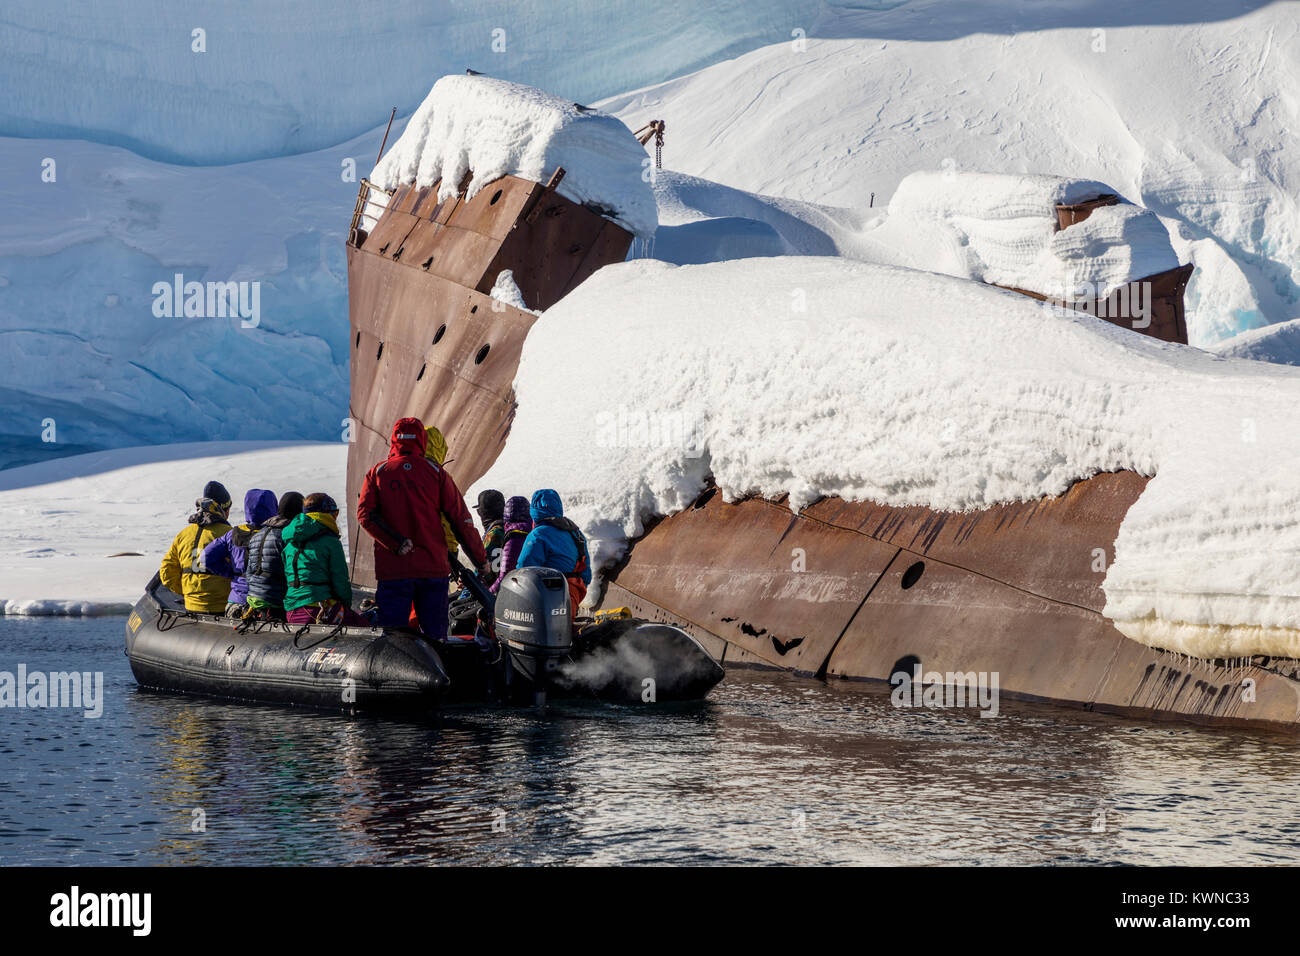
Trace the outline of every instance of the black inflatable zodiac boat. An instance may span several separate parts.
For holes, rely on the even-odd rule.
[[[234,622],[223,617],[186,611],[180,598],[153,579],[127,620],[125,652],[140,686],[225,698],[277,702],[327,709],[420,711],[451,703],[492,704],[537,703],[551,697],[647,703],[701,699],[723,678],[723,669],[697,641],[679,627],[616,615],[594,620],[572,620],[564,576],[547,568],[524,568],[510,573],[495,599],[470,573],[461,573],[461,582],[481,606],[471,633],[433,644],[411,630],[327,625],[290,625],[272,622]]]

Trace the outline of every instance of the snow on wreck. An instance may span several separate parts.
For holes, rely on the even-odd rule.
[[[606,268],[544,315],[524,348],[517,383],[519,410],[512,438],[485,481],[499,488],[556,487],[594,540],[596,560],[612,564],[662,516],[690,510],[712,481],[729,501],[783,500],[796,515],[827,499],[963,516],[1014,502],[1041,502],[1108,472],[1134,475],[1133,491],[1109,527],[1112,538],[1058,557],[1071,568],[1063,602],[1099,587],[1096,608],[1135,642],[1205,658],[1300,657],[1300,482],[1293,465],[1300,453],[1291,410],[1300,402],[1300,370],[1224,358],[1132,333],[1096,318],[978,283],[930,273],[832,258],[776,257],[684,266],[641,260]],[[788,576],[769,584],[809,622],[847,579],[845,568],[822,569],[826,573]],[[570,385],[580,362],[586,400],[577,414]],[[1050,560],[1045,551],[1025,558],[1034,575]]]
[[[1193,267],[1179,263],[1164,225],[1153,212],[1127,201],[1104,182],[1038,174],[1004,174],[947,170],[915,172],[902,180],[888,206],[888,213],[864,234],[871,261],[925,269],[993,284],[1087,313],[1167,342],[1188,343],[1184,295]]]
[[[435,199],[442,202],[458,194],[471,201],[483,187],[509,176],[546,184],[557,169],[565,170],[555,189],[561,195],[611,219],[638,237],[652,235],[657,225],[657,210],[647,177],[648,155],[620,120],[599,111],[520,84],[480,75],[450,75],[439,79],[407,123],[401,136],[376,164],[369,178],[371,185],[388,193],[402,186],[437,187]]]

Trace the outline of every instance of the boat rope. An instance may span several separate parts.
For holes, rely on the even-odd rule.
[[[188,612],[177,612],[167,609],[162,609],[155,623],[156,630],[160,632],[166,632],[182,624],[190,625],[200,623],[194,615]]]
[[[390,116],[386,129],[379,151],[376,161],[376,165],[382,160],[383,154],[391,129],[392,124],[395,117],[396,107],[393,107]]]
[[[352,420],[381,439],[385,445],[389,445],[389,437],[368,424],[355,413],[349,404],[349,415]]]
[[[321,644],[337,635],[343,625],[340,625],[333,630],[322,635],[319,640],[309,644],[305,644],[300,643],[301,638],[305,635],[309,633],[311,624],[304,624],[293,636],[294,648],[301,650],[309,650]]]

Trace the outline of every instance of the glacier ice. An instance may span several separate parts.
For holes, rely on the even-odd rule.
[[[474,70],[540,87],[581,102],[673,77],[791,35],[791,27],[811,27],[821,8],[815,0],[600,0],[438,2],[395,0],[363,7],[334,0],[232,0],[219,4],[179,0],[135,0],[93,5],[75,0],[45,0],[37,4],[9,5],[0,34],[0,136],[80,139],[127,147],[147,157],[183,164],[222,164],[318,150],[358,136],[387,120],[392,106],[403,116],[416,107],[437,75]]]

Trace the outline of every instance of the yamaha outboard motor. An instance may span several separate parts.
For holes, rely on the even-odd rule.
[[[534,684],[539,704],[543,702],[547,685],[562,661],[570,654],[573,638],[567,581],[559,571],[541,567],[518,568],[507,575],[496,597],[495,620],[496,635],[506,646],[516,667]]]

